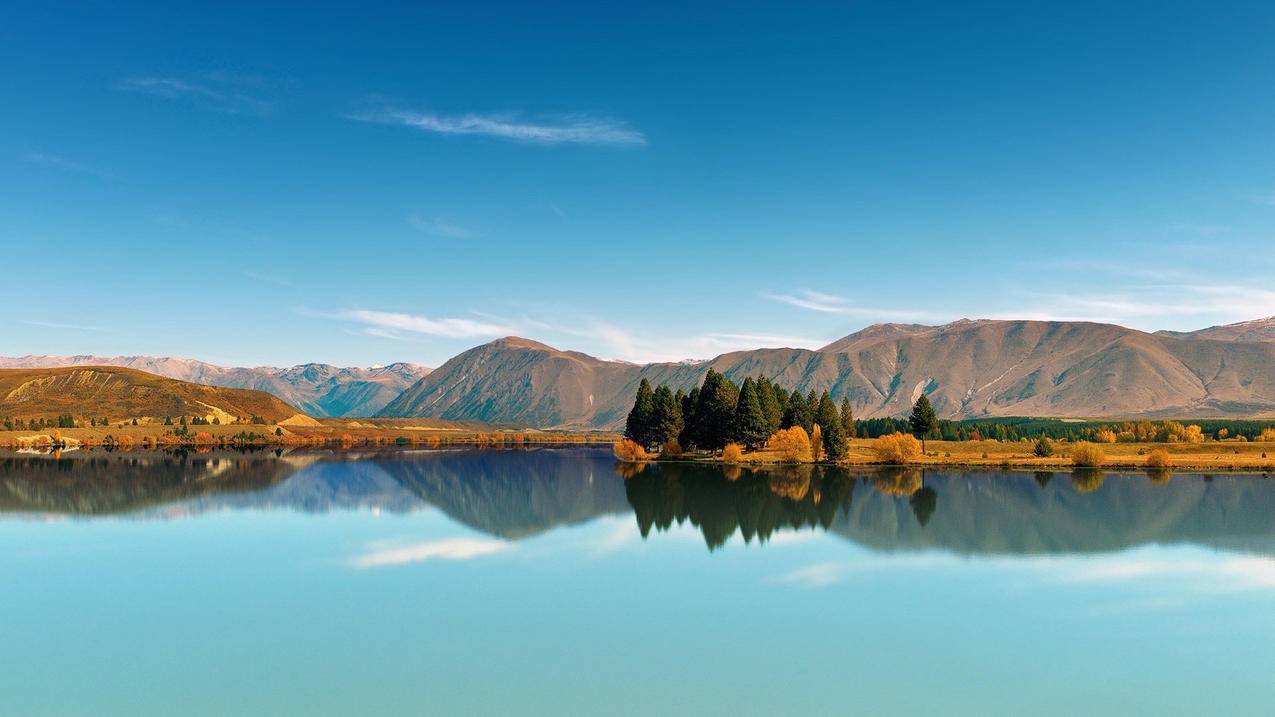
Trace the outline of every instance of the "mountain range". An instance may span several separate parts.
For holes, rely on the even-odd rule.
[[[204,385],[265,391],[315,417],[371,416],[375,414],[405,389],[430,372],[428,367],[403,362],[369,368],[341,367],[318,363],[303,364],[286,368],[266,367],[226,367],[191,359],[145,356],[104,356],[86,355],[64,356],[29,355],[15,358],[0,357],[0,368],[53,368],[95,366],[112,366],[130,368],[161,376]]]
[[[830,393],[836,401],[848,396],[858,418],[905,415],[916,398],[925,392],[942,418],[968,418],[1003,416],[1081,417],[1275,417],[1275,318],[1190,332],[1149,333],[1106,323],[1009,320],[961,320],[946,325],[876,324],[815,350],[783,348],[731,352],[706,361],[639,365],[605,360],[516,337],[499,339],[459,354],[415,383],[382,409],[381,416],[476,420],[505,425],[570,428],[611,429],[621,427],[640,379],[690,391],[712,367],[738,383],[748,376],[765,375],[786,388]]]

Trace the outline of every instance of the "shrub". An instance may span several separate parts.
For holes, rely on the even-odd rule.
[[[1101,429],[1095,435],[1094,442],[1105,444],[1112,444],[1116,443],[1118,438],[1116,433],[1109,429]]]
[[[1162,448],[1153,449],[1147,456],[1145,465],[1149,468],[1157,468],[1161,469],[1171,467],[1172,462],[1168,451]]]
[[[1188,425],[1181,437],[1184,442],[1193,443],[1202,443],[1204,440],[1204,436],[1201,427],[1197,425]]]
[[[723,448],[721,459],[723,462],[735,464],[742,461],[744,451],[743,446],[737,443],[729,443]]]
[[[1077,466],[1088,467],[1097,467],[1102,466],[1105,462],[1105,453],[1102,448],[1091,443],[1083,442],[1075,445],[1071,451],[1071,455],[1072,463]]]
[[[661,456],[673,458],[679,457],[683,454],[683,450],[680,444],[674,436],[667,439],[662,447]]]
[[[645,448],[634,441],[626,438],[615,442],[613,445],[613,452],[616,458],[623,462],[636,462],[649,460],[649,456]]]
[[[920,443],[914,436],[897,432],[893,434],[881,436],[874,441],[873,446],[874,453],[879,461],[892,464],[903,464],[916,459],[921,453]]]
[[[213,443],[213,438],[211,434],[202,431],[196,433],[194,437],[195,443],[205,445]]]
[[[808,462],[812,459],[811,446],[810,440],[803,428],[798,425],[787,429],[782,429],[773,434],[767,441],[766,447],[779,453],[781,461],[792,463]]]
[[[1275,442],[1275,428],[1266,428],[1261,433],[1258,440],[1265,442]]]
[[[1052,441],[1043,435],[1037,441],[1034,448],[1034,453],[1037,457],[1046,458],[1053,456],[1055,452],[1055,448]]]

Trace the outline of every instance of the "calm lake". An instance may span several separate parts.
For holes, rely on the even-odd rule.
[[[735,470],[668,464],[623,470],[603,448],[240,454],[69,453],[62,456],[0,455],[0,715],[693,714],[1270,715],[1275,706],[1275,481],[1259,477],[939,471]]]

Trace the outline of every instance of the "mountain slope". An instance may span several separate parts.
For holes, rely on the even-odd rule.
[[[0,369],[0,415],[28,418],[49,418],[64,414],[83,417],[126,418],[181,416],[217,417],[222,422],[257,416],[273,422],[288,419],[298,414],[297,410],[270,394],[254,390],[214,387],[167,378],[132,369],[88,366],[50,369]]]
[[[614,428],[621,426],[641,378],[687,390],[699,384],[710,367],[739,382],[748,375],[766,375],[788,389],[830,391],[834,399],[849,397],[858,417],[903,416],[921,393],[927,393],[940,416],[950,418],[997,416],[1104,417],[1163,416],[1275,416],[1275,342],[1220,341],[1147,333],[1109,324],[1070,322],[964,320],[943,326],[887,325],[870,327],[815,351],[800,349],[766,349],[729,353],[701,363],[635,365],[598,359],[523,339],[504,338],[462,353],[416,383],[383,409],[381,415],[443,418],[537,427]]]
[[[264,367],[250,368],[229,368],[195,360],[166,357],[134,356],[105,357],[88,355],[70,356],[27,356],[12,358],[0,357],[0,368],[43,368],[85,366],[120,366],[193,383],[232,388],[249,388],[268,392],[314,416],[371,416],[419,379],[430,372],[429,368],[407,363],[398,363],[372,368],[344,368],[315,363],[285,368]]]
[[[1256,342],[1275,341],[1275,316],[1262,319],[1212,327],[1190,332],[1160,331],[1157,335],[1169,336],[1179,338],[1192,338],[1225,341]]]

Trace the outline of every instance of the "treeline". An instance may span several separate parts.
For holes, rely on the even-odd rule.
[[[18,417],[0,417],[0,425],[6,431],[35,431],[53,429],[87,427],[108,427],[112,425],[109,418],[88,417],[86,424],[84,419],[78,419],[68,413],[52,418],[36,418],[26,419]],[[216,417],[209,419],[199,416],[190,417],[180,416],[176,420],[171,416],[166,416],[162,422],[164,426],[180,425],[182,429],[178,434],[185,433],[184,428],[188,425],[196,426],[221,425],[221,420]],[[239,418],[235,420],[234,424],[266,425],[268,422],[264,418],[255,415],[247,419]],[[119,422],[117,426],[122,427],[129,425],[138,426],[139,422],[135,418]]]
[[[804,395],[798,391],[789,392],[764,377],[747,377],[739,387],[719,372],[710,368],[702,385],[686,393],[679,389],[675,392],[663,384],[654,389],[646,378],[640,382],[634,404],[626,420],[624,436],[645,448],[675,455],[685,450],[720,451],[730,443],[756,450],[778,431],[799,427],[820,447],[826,459],[835,461],[845,457],[849,439],[855,436],[855,423],[849,401],[844,399],[838,408],[826,390],[821,396],[812,391]]]
[[[1126,442],[1198,442],[1204,440],[1271,440],[1269,433],[1275,429],[1275,421],[1208,419],[1192,421],[1187,425],[1175,420],[1105,421],[1071,421],[1014,417],[997,419],[939,420],[932,436],[951,441],[989,440],[1008,441],[1045,438],[1074,442],[1087,441],[1103,443]],[[855,421],[858,436],[869,438],[912,430],[907,418],[873,418]]]

